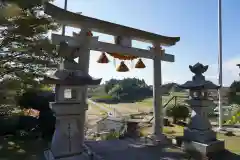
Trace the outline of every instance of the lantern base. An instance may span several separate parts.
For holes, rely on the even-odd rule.
[[[174,144],[180,147],[184,150],[188,152],[195,153],[200,153],[202,155],[208,156],[210,154],[217,153],[222,151],[225,150],[225,144],[224,140],[217,140],[210,142],[206,143],[202,143],[194,141],[189,141],[183,138],[185,137],[182,136],[180,136],[173,139],[173,144]]]
[[[54,157],[52,152],[50,151],[52,150],[47,150],[43,152],[45,153],[44,154],[45,160],[90,160],[89,156],[85,153],[84,152],[80,154],[77,154],[73,155],[75,154],[71,155],[68,155],[60,157]]]
[[[201,143],[194,141],[184,141],[183,144],[183,148],[185,151],[201,153],[203,155],[208,155],[212,153],[217,153],[222,151],[225,150],[225,142],[222,140],[218,140],[214,141],[206,143]]]

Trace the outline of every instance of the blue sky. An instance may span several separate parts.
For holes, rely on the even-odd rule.
[[[217,83],[218,64],[218,37],[217,0],[68,0],[68,10],[75,12],[80,12],[84,15],[124,25],[164,35],[169,36],[180,36],[181,40],[174,46],[165,48],[167,53],[175,55],[175,63],[163,62],[162,70],[162,74],[163,83],[172,82],[184,83],[185,81],[190,80],[192,75],[188,68],[188,65],[193,65],[198,62],[209,65],[209,69],[206,73],[206,78]],[[236,63],[240,63],[240,23],[238,15],[240,15],[240,0],[222,0],[223,36],[223,85],[229,85],[234,79],[238,79],[238,74],[240,70],[236,67]],[[115,71],[116,68],[112,62],[106,65],[95,62],[101,54],[99,52],[91,51],[90,74],[95,77],[100,77],[106,80],[113,78],[121,79],[125,77],[135,77],[143,79],[149,84],[152,84],[153,78],[153,65],[151,60],[142,59],[148,68],[142,70],[131,68],[130,72],[120,73]],[[100,35],[99,39],[103,41],[110,42],[114,39],[110,36],[104,35]],[[139,43],[135,42],[134,47],[145,48],[150,44]],[[54,4],[61,7],[64,5],[64,0],[55,0]],[[73,31],[78,31],[72,28],[67,28],[67,34],[71,35]],[[129,68],[131,64],[129,61]]]

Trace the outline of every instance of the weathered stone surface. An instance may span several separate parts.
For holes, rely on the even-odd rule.
[[[141,160],[158,160],[162,159],[169,160],[186,160],[190,157],[188,155],[179,149],[172,147],[174,146],[166,145],[154,145],[152,146],[144,145],[144,143],[137,143],[133,141],[125,140],[111,140],[109,141],[89,141],[85,142],[87,146],[93,150],[100,157],[105,160],[136,160],[134,159]]]
[[[85,103],[70,103],[70,106],[69,103],[51,103],[51,106],[54,111],[56,114],[57,115],[78,115],[80,116],[81,114],[85,114],[84,112],[88,109],[88,105]]]
[[[186,128],[185,130],[184,128],[184,139],[187,140],[194,141],[202,143],[209,143],[207,142],[215,141],[216,139],[216,132],[215,132],[211,130],[199,131],[200,130]]]

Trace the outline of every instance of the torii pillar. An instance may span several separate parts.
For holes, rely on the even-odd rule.
[[[162,102],[162,95],[161,91],[162,79],[161,59],[157,56],[153,58],[153,96],[154,102],[153,100],[154,118],[153,130],[155,137],[156,135],[159,139],[160,137],[158,136],[160,136],[162,132],[163,122],[163,116],[162,111],[163,113]],[[159,45],[155,44],[153,49],[157,52],[163,53],[162,52],[161,48]]]

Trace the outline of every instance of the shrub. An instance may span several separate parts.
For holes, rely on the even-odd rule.
[[[15,132],[16,132],[19,120],[19,116],[0,116],[0,135],[3,136],[7,134],[15,134]]]
[[[115,131],[112,131],[108,133],[104,138],[104,140],[110,140],[119,139],[120,135],[120,133]]]
[[[42,111],[48,111],[50,109],[49,104],[49,102],[53,102],[55,98],[54,99],[55,94],[54,93],[50,91],[46,91],[38,90],[30,89],[32,90],[28,90],[20,96],[18,98],[18,105],[24,108],[32,108],[37,110],[41,112]]]
[[[226,122],[226,124],[230,124],[233,125],[239,123],[240,123],[240,111],[238,112],[231,117],[229,121],[228,119]]]
[[[56,118],[54,115],[54,113],[50,110],[48,111],[40,112],[39,119],[39,124],[42,134],[43,138],[48,141],[51,141],[51,139],[54,133],[55,128]]]
[[[38,126],[38,119],[34,117],[31,116],[17,115],[14,114],[9,116],[4,116],[0,117],[0,135],[5,136],[3,135],[12,134],[14,135],[21,130],[25,131],[26,132],[32,132],[32,130],[37,128]]]
[[[0,116],[4,116],[11,115],[14,110],[16,107],[11,105],[0,105]]]
[[[176,121],[182,119],[185,121],[186,119],[189,115],[189,110],[187,106],[185,105],[176,105],[178,106],[174,106],[167,108],[167,116],[168,116],[173,118],[173,123],[174,123],[178,122]]]
[[[17,130],[21,130],[30,131],[35,128],[37,128],[38,124],[38,119],[34,117],[30,116],[19,116],[18,121]]]
[[[230,104],[240,104],[240,95],[236,94],[239,92],[240,92],[240,81],[234,81],[230,86],[228,95],[228,99]]]
[[[237,104],[233,105],[232,106],[231,115],[232,115],[230,119],[226,121],[226,124],[234,125],[235,124],[240,123],[240,109],[239,105],[235,105]]]
[[[50,91],[34,90],[33,89],[27,91],[21,96],[18,98],[19,107],[20,106],[24,108],[32,108],[39,111],[39,115],[38,122],[40,128],[44,139],[47,140],[51,140],[51,138],[54,132],[55,128],[55,123],[56,119],[53,112],[49,106],[49,102],[53,102],[55,94]]]

